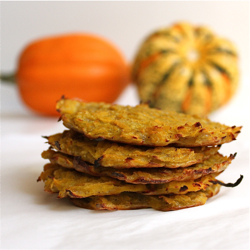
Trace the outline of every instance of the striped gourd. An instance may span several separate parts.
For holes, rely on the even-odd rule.
[[[192,114],[202,115],[206,115],[224,105],[232,96],[235,92],[238,84],[238,61],[236,48],[230,41],[218,37],[206,27],[195,27],[187,23],[178,23],[168,28],[164,28],[157,31],[150,35],[142,44],[137,54],[132,67],[132,78],[138,88],[139,96],[142,102],[147,102],[153,107]]]

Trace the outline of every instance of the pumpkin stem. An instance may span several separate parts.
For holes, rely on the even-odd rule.
[[[16,83],[16,74],[14,73],[10,73],[12,74],[6,74],[0,75],[0,80],[4,82]]]

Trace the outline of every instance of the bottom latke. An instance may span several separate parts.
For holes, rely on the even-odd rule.
[[[146,196],[139,193],[122,193],[118,195],[102,196],[93,196],[86,198],[77,199],[76,197],[71,199],[74,204],[79,207],[95,210],[128,210],[146,208],[152,208],[156,210],[163,211],[168,211],[177,210],[206,204],[207,199],[217,194],[220,189],[220,185],[216,184],[211,186],[205,191],[191,192],[183,195],[181,194],[174,195],[156,196]]]

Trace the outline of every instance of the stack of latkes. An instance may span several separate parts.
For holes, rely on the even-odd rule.
[[[74,204],[80,207],[98,210],[119,210],[145,208],[152,208],[163,211],[175,210],[202,205],[211,197],[218,193],[221,185],[228,186],[237,186],[243,177],[233,184],[226,184],[216,179],[219,174],[224,171],[236,155],[224,156],[217,152],[222,144],[230,142],[236,138],[242,127],[230,127],[213,122],[203,118],[183,114],[152,109],[145,105],[139,105],[135,107],[115,105],[100,103],[87,103],[76,100],[62,98],[57,104],[57,109],[65,126],[69,129],[61,133],[46,137],[50,146],[49,150],[42,152],[42,157],[49,160],[39,178],[45,182],[45,191],[51,193],[59,193],[58,198],[70,197]]]

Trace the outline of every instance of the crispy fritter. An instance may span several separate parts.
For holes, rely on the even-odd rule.
[[[74,157],[54,151],[50,149],[43,152],[41,156],[45,159],[49,159],[51,163],[58,164],[63,167],[77,170],[77,171],[85,173],[96,176],[107,176],[130,183],[137,184],[155,184],[166,183],[172,181],[186,181],[196,179],[209,174],[220,173],[225,170],[230,163],[234,159],[235,155],[230,155],[229,157],[225,157],[218,153],[213,155],[202,163],[196,164],[192,166],[185,168],[167,169],[169,168],[158,168],[150,169],[146,168],[136,169],[124,169],[106,168],[89,164],[81,160],[80,157]]]
[[[47,137],[49,144],[57,150],[69,155],[80,156],[82,160],[99,166],[119,168],[148,168],[169,167],[167,168],[186,167],[201,162],[205,159],[207,159],[218,151],[220,147],[208,147],[186,148],[164,147],[157,147],[153,148],[134,146],[123,144],[118,144],[114,142],[110,142],[106,140],[99,142],[86,138],[85,136],[79,133],[69,130],[59,134],[57,134]]]
[[[160,146],[165,146],[174,143],[179,146],[185,147],[208,146],[218,145],[235,140],[242,127],[231,127],[214,122],[204,118],[173,112],[164,111],[150,108],[146,105],[139,105],[134,107],[108,104],[102,103],[87,103],[76,100],[62,98],[61,100],[57,102],[56,108],[61,115],[64,125],[69,128],[84,134],[90,138],[100,140],[105,139],[118,142],[137,145]]]
[[[46,164],[44,170],[41,174],[38,180],[43,180],[45,183],[45,191],[55,193],[59,192],[58,198],[63,198],[67,196],[73,198],[84,198],[97,195],[97,196],[116,195],[125,192],[129,192],[142,193],[146,195],[180,194],[184,194],[195,191],[204,190],[216,182],[216,174],[207,175],[196,180],[184,181],[173,181],[168,183],[151,185],[139,184],[135,185],[124,182],[108,177],[97,177],[64,168],[54,164]]]
[[[104,197],[97,196],[93,196],[88,198],[78,199],[73,198],[72,201],[76,206],[89,209],[96,210],[126,210],[146,208],[151,208],[162,211],[169,211],[176,210],[193,207],[201,205],[204,205],[208,198],[212,197],[218,193],[220,189],[220,185],[216,184],[209,187],[205,191],[191,192],[184,195],[182,194],[171,195],[161,196],[147,196],[137,193],[123,193],[119,195],[103,196]]]

